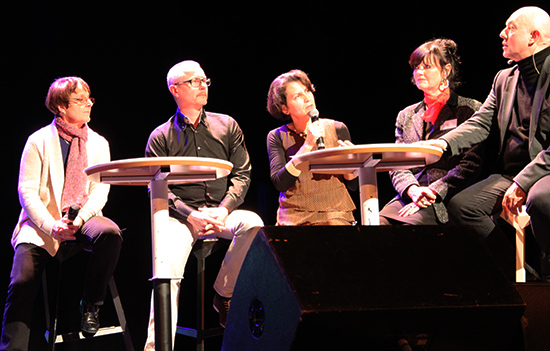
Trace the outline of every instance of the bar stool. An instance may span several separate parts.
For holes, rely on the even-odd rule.
[[[58,313],[61,271],[61,267],[59,267],[55,299],[52,307],[48,296],[47,279],[46,271],[43,272],[42,281],[44,302],[46,322],[46,329],[45,336],[48,346],[48,351],[54,351],[56,344],[71,341],[77,341],[89,338],[80,331],[63,334],[57,334]],[[134,351],[132,340],[130,334],[116,285],[114,277],[110,277],[109,288],[115,309],[119,325],[107,327],[101,327],[93,337],[97,337],[120,333],[122,336],[126,351]],[[54,309],[52,314],[50,308]]]
[[[205,278],[206,258],[217,251],[228,246],[231,241],[224,239],[215,239],[197,240],[192,249],[193,254],[197,260],[197,267],[196,271],[197,275],[196,294],[197,294],[196,305],[197,312],[196,315],[196,328],[190,328],[177,326],[176,331],[177,334],[191,337],[196,339],[196,351],[204,351],[204,340],[211,337],[223,335],[224,331],[224,327],[205,328]]]
[[[508,212],[504,211],[501,213],[501,217],[507,222],[515,228],[516,234],[516,282],[526,282],[525,255],[525,231],[530,222],[530,216],[526,212],[525,205],[523,205],[520,212],[518,216],[511,216]]]

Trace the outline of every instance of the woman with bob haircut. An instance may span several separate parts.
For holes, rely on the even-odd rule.
[[[351,145],[349,130],[344,123],[329,119],[322,118],[314,122],[310,120],[309,112],[315,109],[314,87],[306,73],[300,70],[292,70],[279,76],[272,82],[268,93],[267,110],[273,117],[286,123],[282,126],[269,132],[267,139],[267,146],[270,163],[270,177],[275,187],[280,193],[277,214],[277,225],[354,225],[355,221],[353,213],[355,205],[347,190],[357,190],[357,181],[353,175],[320,174],[297,170],[291,157],[319,149],[316,140],[322,136],[326,148]]]

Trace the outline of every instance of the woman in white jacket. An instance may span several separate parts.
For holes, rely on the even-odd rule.
[[[46,100],[46,106],[55,116],[53,122],[32,134],[28,139],[23,151],[20,167],[18,189],[22,210],[12,237],[12,244],[15,250],[4,316],[0,350],[27,350],[29,337],[33,302],[40,285],[40,280],[46,264],[53,256],[61,262],[83,249],[91,252],[81,303],[82,320],[81,331],[94,334],[99,329],[98,311],[104,300],[108,284],[117,263],[122,242],[121,231],[113,221],[102,216],[101,211],[107,200],[110,185],[95,183],[87,180],[84,169],[89,166],[110,161],[109,145],[106,139],[90,129],[87,125],[94,100],[89,96],[90,88],[85,81],[77,77],[66,77],[55,80],[50,86]],[[68,208],[74,204],[79,211],[75,219],[68,218]]]

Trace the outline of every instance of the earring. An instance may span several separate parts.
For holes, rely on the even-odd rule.
[[[440,91],[443,91],[449,87],[449,80],[447,79],[445,79],[441,81],[439,88]]]

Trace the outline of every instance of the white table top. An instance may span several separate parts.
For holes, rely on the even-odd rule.
[[[103,183],[121,185],[147,185],[153,180],[161,178],[166,180],[170,184],[211,180],[226,176],[231,172],[233,165],[229,161],[212,158],[190,157],[152,157],[148,158],[137,158],[114,161],[89,167],[84,170],[90,180]]]
[[[442,150],[436,147],[413,144],[373,144],[357,145],[346,147],[338,147],[327,149],[317,150],[294,157],[297,161],[296,166],[299,170],[323,173],[325,172],[335,174],[352,172],[356,169],[366,167],[375,167],[378,172],[424,166],[436,162],[442,155]]]

